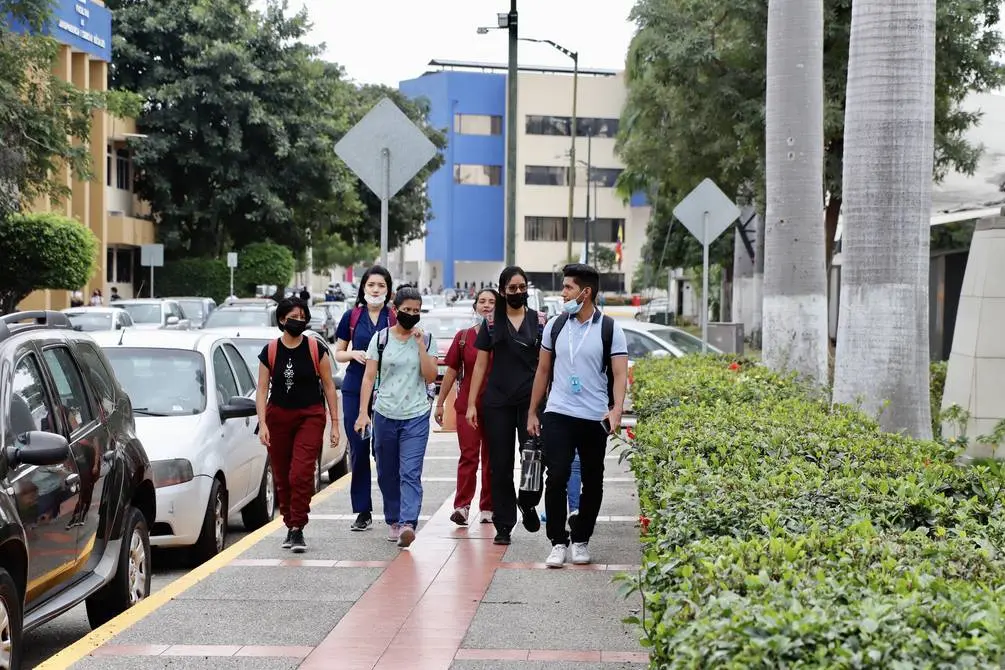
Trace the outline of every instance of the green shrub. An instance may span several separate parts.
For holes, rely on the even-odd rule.
[[[0,314],[14,311],[19,303],[32,292],[39,289],[74,290],[82,288],[93,276],[97,265],[98,240],[90,229],[76,220],[53,212],[17,214],[0,219],[0,257],[2,264],[0,271]]]
[[[930,396],[933,436],[938,439],[942,436],[941,427],[942,400],[944,393],[944,389],[948,364],[944,360],[930,363]]]
[[[655,668],[956,668],[997,666],[1005,655],[1003,616],[1005,523],[1001,522],[1002,469],[991,465],[963,468],[954,464],[958,452],[940,444],[880,432],[877,422],[849,407],[833,407],[793,381],[747,361],[714,356],[648,361],[634,367],[633,400],[641,421],[627,452],[638,483],[645,552],[638,577],[625,577],[629,592],[640,592],[644,605],[638,618]]]
[[[230,285],[230,272],[224,260],[205,258],[189,258],[179,260],[167,261],[163,268],[159,268],[155,277],[155,290],[159,296],[195,296],[210,297],[221,303],[229,295]]]
[[[290,248],[269,242],[250,244],[238,252],[238,266],[235,272],[235,286],[245,294],[254,295],[257,285],[275,285],[279,287],[287,286],[293,277],[296,267],[296,260]]]

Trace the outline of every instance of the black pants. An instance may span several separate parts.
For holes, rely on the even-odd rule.
[[[527,438],[527,422],[529,403],[519,405],[500,407],[482,407],[481,420],[485,437],[488,443],[491,479],[492,508],[494,525],[497,531],[509,532],[515,527],[517,520],[517,499],[514,478],[515,456],[518,449],[516,439],[522,444]]]
[[[599,421],[583,419],[555,413],[546,413],[543,422],[544,463],[547,469],[545,484],[545,504],[547,519],[546,528],[548,537],[554,545],[570,543],[570,533],[566,530],[567,514],[567,488],[573,460],[578,450],[581,465],[582,489],[579,511],[571,533],[572,543],[588,542],[593,534],[603,495],[603,479],[608,435]]]

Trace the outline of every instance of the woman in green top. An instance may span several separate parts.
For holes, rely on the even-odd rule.
[[[406,549],[414,540],[422,499],[421,474],[429,436],[430,400],[426,386],[436,380],[437,362],[434,339],[417,327],[421,314],[422,296],[416,288],[404,287],[395,292],[394,303],[397,314],[397,324],[377,332],[368,344],[366,368],[360,395],[360,409],[354,428],[365,439],[372,433],[378,483],[384,502],[384,516],[389,528],[388,540]],[[375,403],[372,428],[368,410],[371,397]]]

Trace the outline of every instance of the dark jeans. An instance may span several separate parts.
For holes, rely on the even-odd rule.
[[[572,543],[588,542],[593,534],[603,495],[603,480],[607,440],[608,436],[600,422],[554,413],[546,413],[543,420],[544,461],[547,471],[545,486],[546,528],[547,534],[553,545],[569,544],[570,534],[566,528],[567,518],[567,490],[574,458],[578,452],[581,466],[582,490],[578,515],[572,529],[571,538]]]
[[[517,522],[517,498],[514,480],[515,457],[518,449],[516,439],[521,445],[527,438],[527,422],[529,403],[504,407],[483,407],[480,413],[480,421],[488,445],[490,466],[493,522],[497,531],[511,532]]]
[[[355,431],[354,426],[357,419],[360,407],[360,394],[343,391],[342,396],[343,408],[342,417],[348,441],[349,458],[351,470],[350,495],[353,513],[371,513],[373,508],[372,499],[371,476],[371,440],[365,440]]]

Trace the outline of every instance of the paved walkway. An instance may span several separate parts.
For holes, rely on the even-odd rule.
[[[549,571],[542,563],[550,548],[543,530],[532,536],[519,527],[509,548],[492,545],[493,526],[479,524],[476,511],[467,529],[450,523],[457,451],[455,435],[433,433],[425,465],[424,517],[411,550],[403,551],[386,541],[383,523],[367,533],[349,532],[348,477],[316,496],[307,532],[309,551],[296,559],[279,545],[285,533],[278,520],[258,531],[38,667],[46,669],[105,670],[166,668],[268,670],[299,668],[314,670],[392,669],[397,670],[609,670],[646,667],[646,659],[635,631],[621,622],[639,604],[620,598],[612,579],[618,571],[633,570],[639,561],[636,490],[630,473],[613,452],[607,462],[604,505],[591,548],[594,565]],[[379,511],[380,495],[374,483],[374,501]]]

